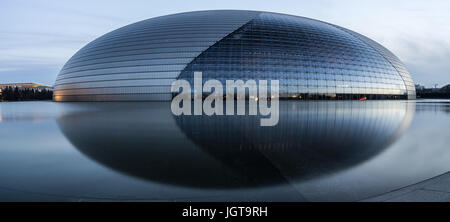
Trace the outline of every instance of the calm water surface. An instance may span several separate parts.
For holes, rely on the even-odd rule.
[[[20,102],[0,103],[0,201],[233,201],[357,201],[424,180],[446,172],[450,170],[450,100],[418,100],[414,101],[310,101],[280,101],[280,122],[274,127],[259,127],[260,116],[172,116],[169,102],[71,103],[37,102]]]

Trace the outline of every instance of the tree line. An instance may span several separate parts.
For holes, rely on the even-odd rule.
[[[45,89],[37,90],[39,89],[28,88],[9,87],[1,89],[1,95],[0,100],[5,101],[20,101],[39,100],[52,100],[53,95],[53,91],[51,90]]]

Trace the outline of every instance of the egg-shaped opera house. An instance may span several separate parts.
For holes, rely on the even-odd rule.
[[[374,41],[362,35],[347,29],[327,23],[302,17],[266,12],[231,10],[214,10],[182,13],[158,17],[138,22],[118,29],[100,37],[79,50],[63,67],[56,80],[54,88],[54,101],[138,101],[171,100],[174,94],[170,91],[172,82],[178,79],[183,79],[193,83],[194,72],[202,72],[204,82],[210,79],[220,80],[225,86],[225,80],[279,80],[279,98],[314,99],[357,99],[365,97],[369,99],[415,99],[415,90],[413,80],[404,65],[393,53]]]

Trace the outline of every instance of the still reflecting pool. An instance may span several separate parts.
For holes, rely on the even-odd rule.
[[[449,132],[447,127],[450,122],[449,109],[450,104],[443,100],[419,100],[415,101],[281,101],[279,123],[273,127],[260,127],[260,116],[172,116],[169,102],[129,103],[62,103],[42,102],[0,103],[0,131],[2,138],[0,153],[0,200],[75,201],[81,200],[220,201],[224,200],[243,201],[351,201],[360,200],[430,178],[450,170]]]

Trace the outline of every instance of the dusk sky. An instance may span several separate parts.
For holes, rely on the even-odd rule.
[[[439,87],[450,83],[450,1],[397,1],[327,0],[305,1],[298,0],[282,1],[254,1],[232,0],[223,1],[201,0],[167,0],[163,1],[129,0],[125,1],[113,0],[78,0],[74,1],[30,0],[0,0],[0,83],[9,82],[40,82],[52,85],[59,71],[67,60],[78,50],[91,41],[108,32],[134,22],[158,16],[187,11],[222,9],[239,9],[269,11],[308,17],[332,23],[352,30],[367,36],[385,46],[400,58],[408,68],[415,82],[430,87],[437,83]]]

